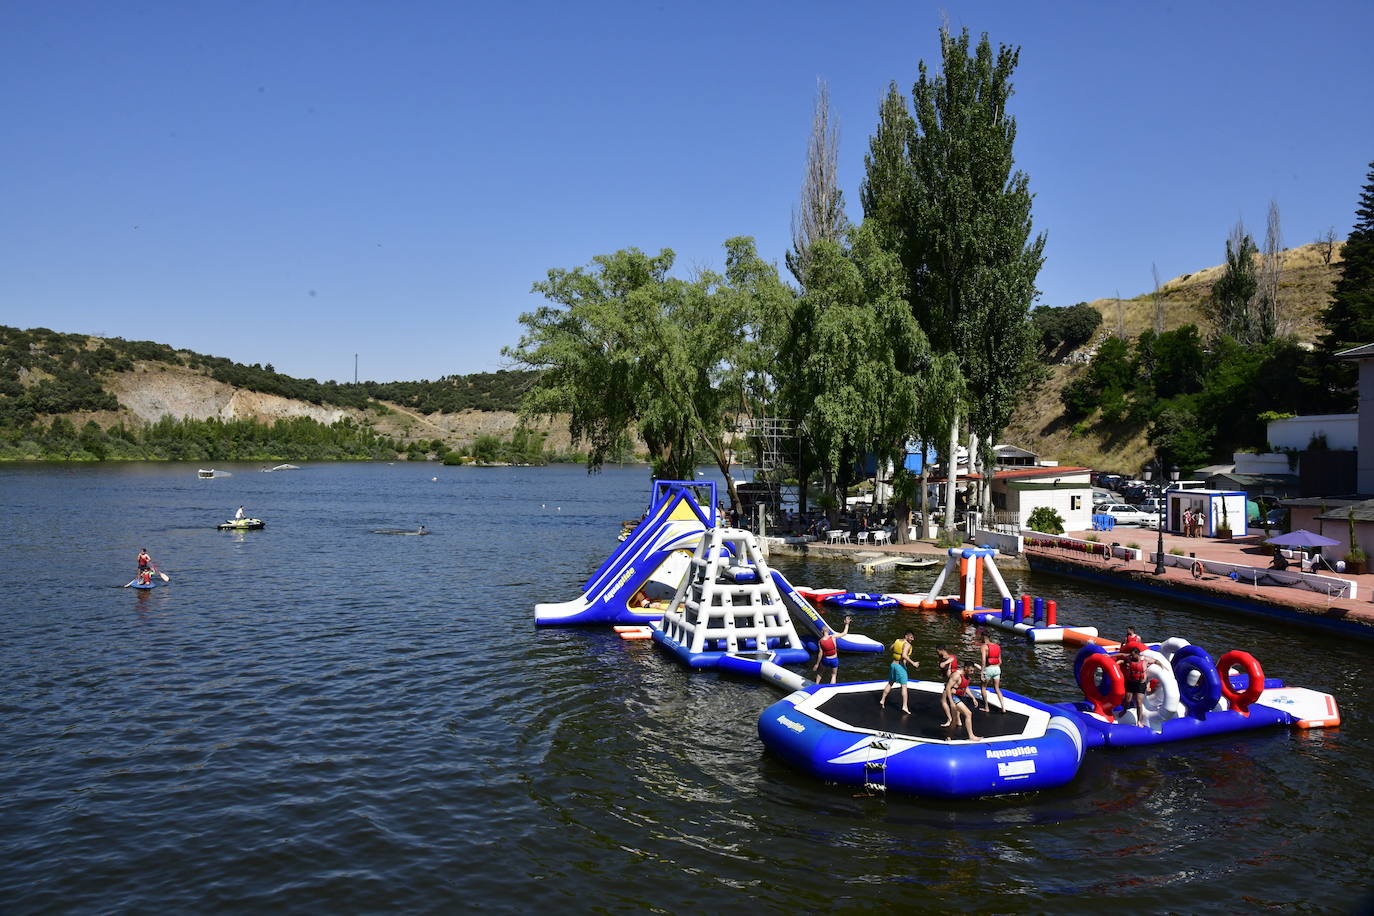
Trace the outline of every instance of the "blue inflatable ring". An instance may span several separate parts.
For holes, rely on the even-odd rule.
[[[1200,656],[1195,653],[1179,659],[1176,654],[1173,667],[1179,688],[1180,700],[1189,713],[1199,718],[1215,707],[1222,694],[1220,677],[1215,666],[1203,651]],[[1190,683],[1188,675],[1195,670],[1200,675],[1196,684]]]

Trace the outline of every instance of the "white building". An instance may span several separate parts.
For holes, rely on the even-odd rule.
[[[1092,526],[1092,486],[1090,481],[1091,469],[1079,467],[1031,467],[1000,470],[994,474],[990,484],[991,499],[994,509],[1011,516],[1019,529],[1027,529],[1030,516],[1038,507],[1047,506],[1055,510],[1063,520],[1065,530],[1086,530]]]

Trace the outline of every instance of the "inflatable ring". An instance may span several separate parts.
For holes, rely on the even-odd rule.
[[[1264,689],[1264,673],[1258,661],[1251,654],[1238,650],[1233,650],[1222,655],[1217,664],[1221,692],[1232,708],[1236,709],[1242,716],[1249,717],[1249,705],[1259,699]],[[1230,680],[1230,670],[1234,667],[1241,667],[1249,680],[1244,691],[1238,692],[1232,686]]]
[[[1201,579],[1204,572],[1204,568],[1202,562],[1199,560],[1194,560],[1190,567],[1192,576],[1195,579]]]
[[[1175,667],[1177,676],[1177,666],[1183,659],[1195,657],[1205,659],[1208,664],[1213,664],[1210,654],[1199,646],[1190,644],[1181,647],[1176,650],[1170,660]]]
[[[1205,652],[1198,650],[1199,654],[1189,654],[1181,658],[1182,651],[1174,657],[1173,668],[1178,685],[1181,703],[1190,714],[1200,718],[1207,712],[1215,708],[1222,694],[1222,681],[1215,666]],[[1194,672],[1198,673],[1196,681],[1191,681],[1189,676]]]
[[[1085,657],[1077,679],[1086,699],[1092,704],[1096,713],[1110,722],[1115,721],[1111,711],[1125,699],[1125,687],[1124,676],[1112,658],[1105,653],[1092,653]],[[1104,690],[1098,685],[1097,674],[1099,670],[1105,672],[1109,690]]]
[[[1088,656],[1096,654],[1110,654],[1100,645],[1089,643],[1084,645],[1078,650],[1073,663],[1074,681],[1078,681],[1083,666]]]

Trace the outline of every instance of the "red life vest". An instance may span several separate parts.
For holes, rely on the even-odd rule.
[[[832,658],[837,656],[837,648],[835,636],[831,633],[828,633],[819,640],[819,645],[824,656],[828,658]]]
[[[987,665],[1000,665],[1001,653],[1000,643],[987,643]]]
[[[1144,680],[1145,672],[1145,666],[1144,662],[1138,660],[1126,661],[1123,667],[1124,675],[1128,681],[1139,682]]]
[[[954,689],[954,694],[961,697],[966,695],[968,687],[970,683],[969,679],[966,673],[962,673],[959,685]]]

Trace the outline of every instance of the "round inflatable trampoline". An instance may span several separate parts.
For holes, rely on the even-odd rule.
[[[823,780],[934,797],[955,798],[1025,792],[1061,786],[1076,776],[1084,751],[1083,736],[1071,713],[1006,691],[1006,709],[973,713],[973,728],[979,739],[968,740],[965,731],[941,727],[944,717],[940,702],[943,684],[913,681],[909,686],[910,715],[902,713],[900,687],[892,688],[885,707],[878,704],[885,682],[870,682],[820,687],[809,686],[768,707],[760,717],[758,730],[765,746],[784,761]]]

